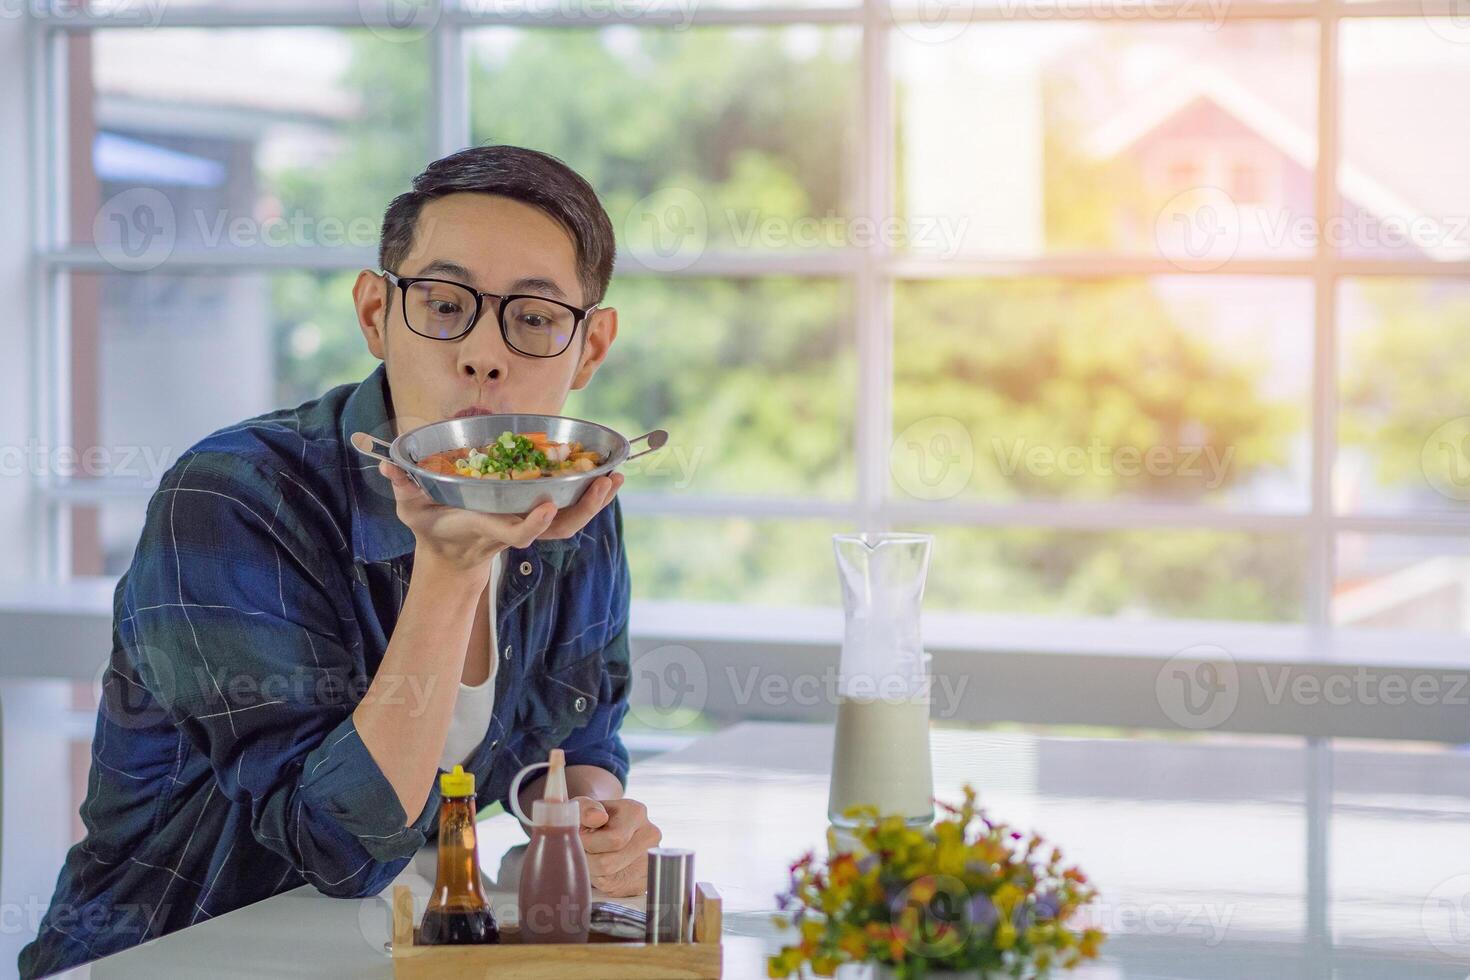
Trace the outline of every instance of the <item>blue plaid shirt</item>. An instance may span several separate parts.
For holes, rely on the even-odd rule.
[[[180,457],[152,496],[134,559],[115,590],[113,647],[96,724],[87,794],[80,811],[87,835],[69,852],[38,936],[19,956],[20,974],[29,978],[97,958],[307,883],[332,896],[353,897],[376,894],[394,878],[433,830],[440,801],[437,786],[411,823],[350,717],[378,668],[401,609],[413,562],[414,536],[397,517],[390,485],[346,440],[359,429],[391,440],[391,402],[382,365],[364,383],[339,387],[293,410],[277,411],[213,433]],[[497,599],[498,663],[493,719],[466,767],[476,774],[481,803],[505,802],[513,773],[561,746],[569,764],[599,765],[626,783],[628,756],[617,731],[627,709],[629,577],[617,500],[573,538],[508,549]],[[418,693],[406,687],[380,693],[412,701]]]

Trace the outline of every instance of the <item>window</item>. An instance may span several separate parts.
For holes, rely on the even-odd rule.
[[[150,488],[173,457],[214,428],[361,379],[371,368],[347,295],[355,271],[373,264],[382,207],[428,159],[475,142],[521,142],[558,154],[600,189],[618,232],[621,335],[603,374],[567,406],[633,433],[667,427],[671,446],[632,471],[625,492],[638,598],[785,605],[836,603],[828,534],[853,527],[923,528],[938,533],[930,600],[945,611],[1255,622],[1464,635],[1470,622],[1470,413],[1463,396],[1470,379],[1470,185],[1455,166],[1470,152],[1470,115],[1439,104],[1467,90],[1466,26],[1406,0],[1367,4],[1254,2],[1151,10],[1146,17],[1049,16],[1050,6],[969,4],[966,17],[882,0],[725,3],[426,5],[406,27],[320,3],[171,4],[155,26],[104,13],[36,22],[49,187],[43,199],[40,415],[49,444],[104,451],[36,477],[52,536],[45,571],[57,578],[123,571]]]

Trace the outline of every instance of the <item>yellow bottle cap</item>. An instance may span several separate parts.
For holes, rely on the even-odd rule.
[[[463,797],[475,795],[475,777],[472,772],[466,773],[461,765],[456,764],[452,772],[440,774],[440,787],[442,795],[448,797]]]

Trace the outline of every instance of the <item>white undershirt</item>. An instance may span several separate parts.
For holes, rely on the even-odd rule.
[[[496,607],[497,587],[503,561],[503,551],[494,557],[489,578],[488,625],[489,644],[488,657],[489,673],[482,683],[472,686],[460,682],[445,744],[439,763],[440,769],[451,770],[454,765],[464,763],[485,737],[492,717],[495,694],[495,682],[498,660],[497,652]]]

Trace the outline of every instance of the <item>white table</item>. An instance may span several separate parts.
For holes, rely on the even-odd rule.
[[[1464,978],[1470,971],[1470,898],[1470,804],[1470,757],[1432,746],[1343,747],[1315,755],[1300,739],[1215,736],[1190,739],[1075,738],[936,727],[933,738],[936,793],[957,800],[962,782],[974,783],[991,815],[1026,830],[1039,830],[1089,873],[1102,892],[1101,923],[1111,934],[1102,959],[1070,975],[1081,979],[1156,977],[1244,978],[1311,977]],[[764,977],[764,958],[781,944],[770,915],[789,863],[809,848],[825,849],[827,776],[832,734],[829,726],[754,722],[735,726],[634,766],[629,794],[646,802],[668,845],[695,849],[697,878],[714,881],[725,898],[726,977]],[[389,977],[387,896],[346,901],[320,896],[309,885],[113,956],[70,975],[110,978],[189,976]],[[512,872],[525,836],[508,816],[481,821],[480,852],[496,905],[514,902]],[[399,879],[423,896],[433,876],[433,852],[427,848]]]

